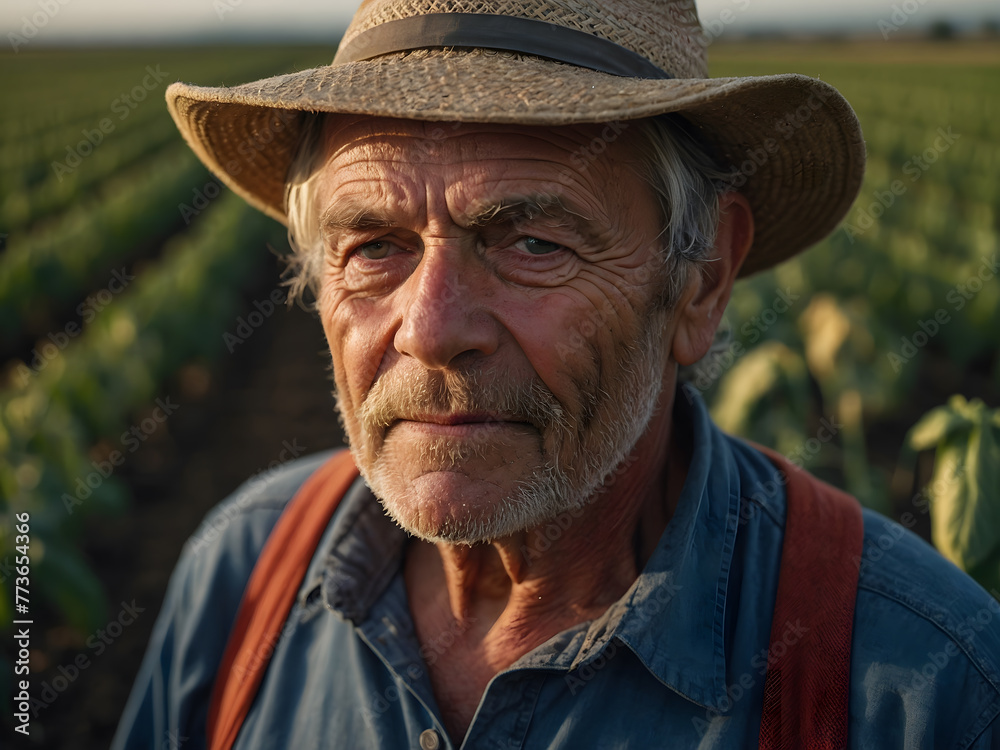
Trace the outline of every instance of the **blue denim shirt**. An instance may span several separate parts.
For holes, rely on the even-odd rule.
[[[597,620],[579,623],[532,651],[490,681],[465,739],[446,736],[427,671],[457,636],[446,631],[422,647],[416,638],[400,567],[406,539],[360,480],[350,489],[321,541],[237,742],[237,748],[708,748],[756,748],[782,541],[785,496],[772,465],[753,448],[718,431],[694,392],[676,401],[688,414],[693,455],[679,504],[654,553],[632,588]],[[849,737],[853,748],[1000,748],[1000,604],[917,537],[879,515],[867,511],[852,648]],[[202,748],[212,682],[245,584],[270,529],[295,489],[327,456],[321,455],[292,464],[268,480],[243,489],[217,508],[187,545],[174,574],[147,653],[114,742],[114,748]],[[789,622],[781,640],[790,648],[799,639],[798,624]]]

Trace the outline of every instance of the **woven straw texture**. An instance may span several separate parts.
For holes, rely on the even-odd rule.
[[[521,17],[562,26],[601,37],[639,53],[676,78],[695,78],[707,76],[707,64],[701,28],[691,0],[672,2],[641,0],[618,0],[604,3],[576,0],[520,0],[513,2],[474,0],[369,0],[363,3],[343,39],[344,46],[361,33],[380,24],[416,15],[440,13],[470,13]],[[672,30],[669,36],[664,35],[665,28]]]
[[[716,156],[740,169],[738,180],[754,211],[756,226],[754,245],[740,275],[747,276],[794,255],[829,234],[848,211],[860,187],[865,161],[862,131],[851,108],[835,88],[800,75],[704,79],[705,57],[689,2],[529,0],[515,4],[472,0],[371,0],[362,5],[344,40],[377,24],[414,14],[437,12],[504,12],[561,24],[598,35],[639,52],[678,78],[667,80],[624,78],[521,54],[488,50],[430,49],[390,54],[368,61],[336,64],[226,89],[174,84],[167,89],[168,106],[179,128],[194,151],[217,176],[256,207],[284,222],[284,180],[298,140],[302,111],[334,112],[426,120],[554,125],[636,119],[671,112],[682,113],[716,149]]]

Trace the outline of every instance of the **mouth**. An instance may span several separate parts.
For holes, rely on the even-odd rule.
[[[480,436],[495,432],[514,430],[536,430],[535,426],[529,422],[510,416],[481,412],[472,413],[436,414],[417,414],[395,420],[388,429],[400,428],[409,431],[437,436],[467,437]]]

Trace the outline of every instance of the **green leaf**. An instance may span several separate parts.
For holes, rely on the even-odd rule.
[[[916,451],[928,450],[935,447],[940,443],[954,430],[964,424],[966,420],[949,406],[940,406],[925,414],[911,430],[907,439],[908,445]]]
[[[744,354],[723,377],[712,413],[713,417],[723,430],[769,444],[773,444],[782,424],[787,422],[796,425],[799,433],[805,422],[805,406],[808,402],[808,371],[801,355],[778,341],[767,341]]]
[[[943,555],[967,571],[979,570],[990,579],[997,574],[990,562],[1000,554],[1000,433],[995,414],[980,401],[967,402],[960,396],[954,396],[946,407],[939,407],[925,416],[911,432],[911,445],[921,450],[936,446],[935,470],[931,488],[932,533],[934,542]]]

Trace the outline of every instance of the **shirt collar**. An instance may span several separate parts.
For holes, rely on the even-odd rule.
[[[740,487],[739,469],[725,437],[713,424],[698,393],[688,385],[678,390],[675,406],[679,426],[686,422],[690,432],[676,431],[674,439],[691,439],[692,457],[677,506],[648,564],[625,597],[612,607],[625,607],[614,633],[661,682],[696,703],[718,710],[726,700],[725,606],[739,517]]]
[[[541,648],[550,667],[574,668],[596,656],[614,636],[624,642],[659,681],[692,701],[707,708],[720,709],[726,699],[725,607],[739,515],[739,468],[725,437],[712,423],[703,402],[695,389],[685,386],[676,393],[675,414],[680,417],[674,439],[690,439],[692,457],[677,507],[651,558],[628,592],[593,623],[578,625]],[[349,492],[327,538],[321,585],[315,578],[306,588],[321,586],[325,606],[359,626],[400,569],[407,535],[390,521],[371,492],[360,479]],[[515,666],[541,666],[539,659],[528,656]]]
[[[407,535],[387,517],[380,503],[362,479],[358,478],[342,501],[342,512],[336,514],[328,542],[324,545],[327,551],[322,563],[321,586],[325,606],[358,626],[363,622],[372,606],[378,599],[401,568]]]

